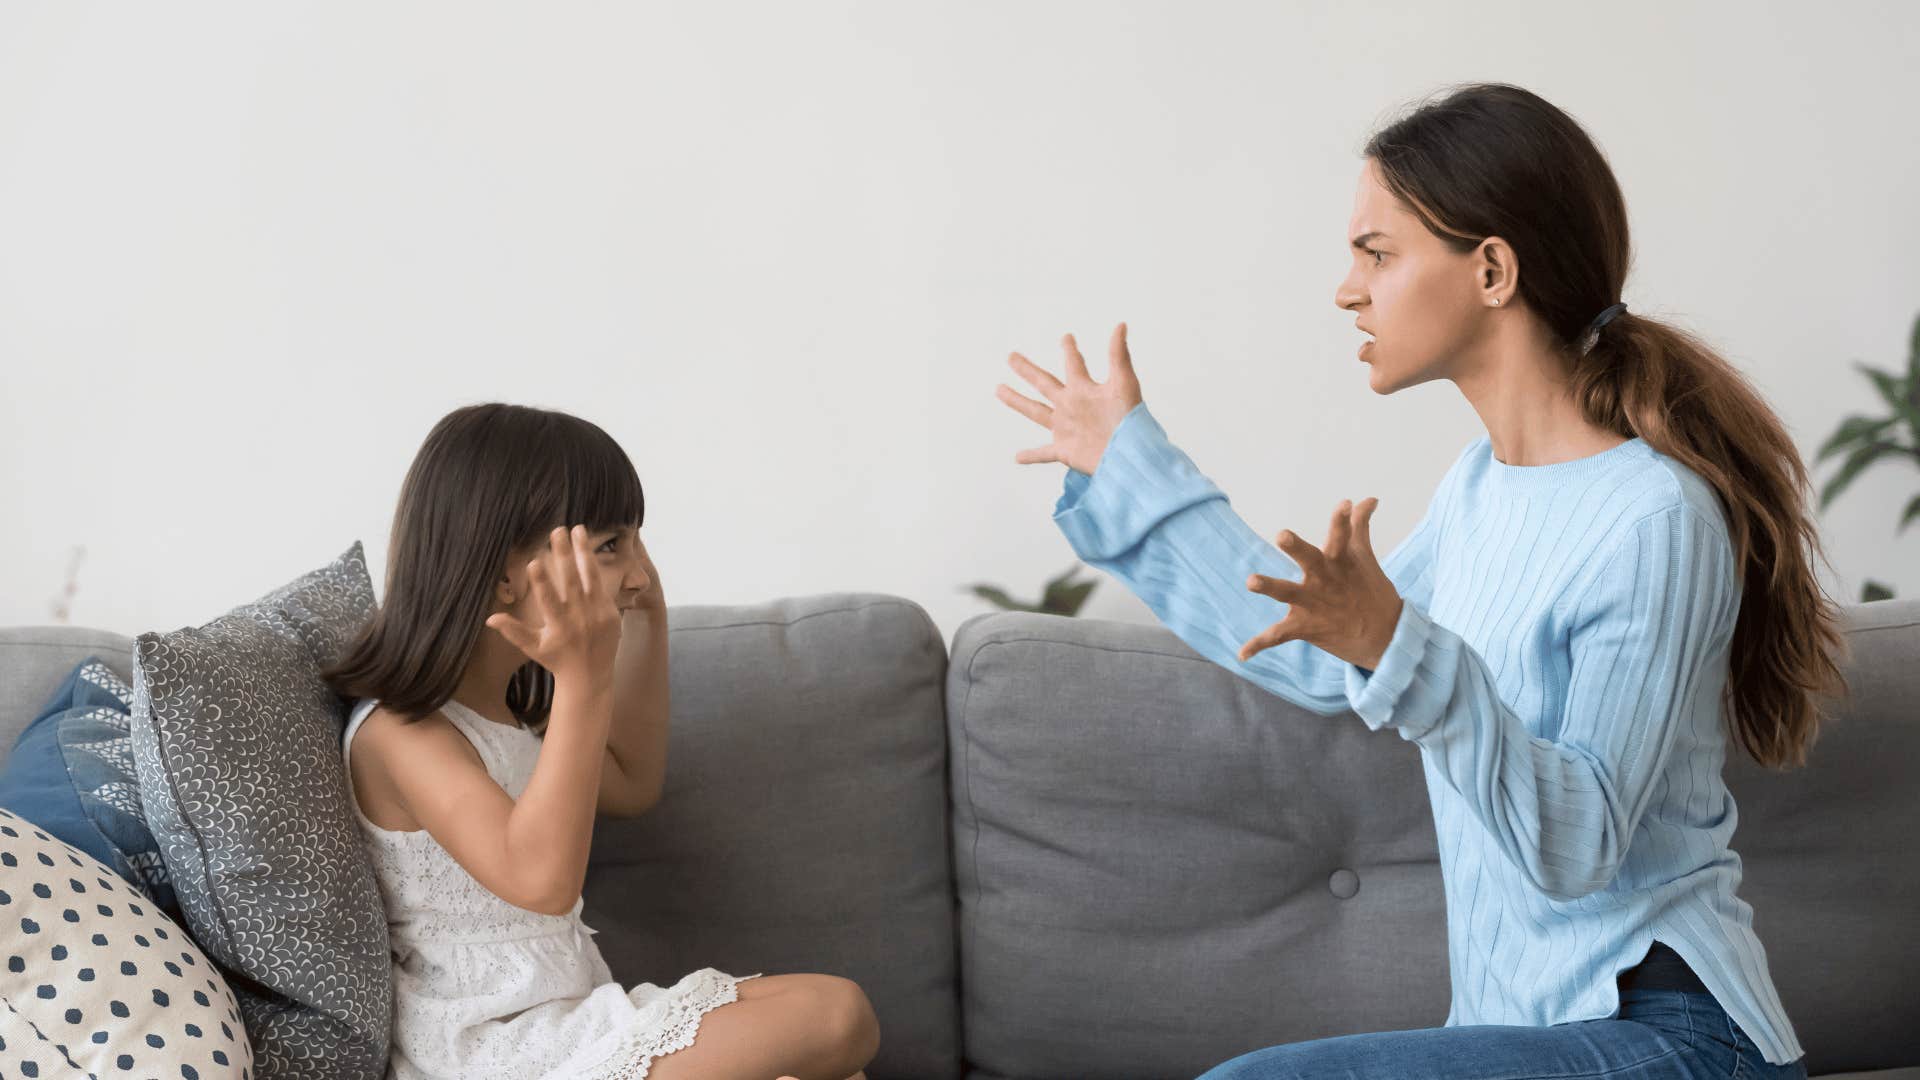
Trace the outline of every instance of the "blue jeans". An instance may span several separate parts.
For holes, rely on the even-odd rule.
[[[1766,1080],[1807,1077],[1803,1059],[1790,1065],[1771,1065],[1710,994],[1677,990],[1637,989],[1623,991],[1617,1017],[1540,1027],[1484,1025],[1358,1034],[1275,1046],[1245,1054],[1209,1070],[1198,1080],[1287,1080],[1312,1077],[1336,1077],[1351,1080],[1595,1080],[1602,1077],[1635,1080],[1698,1080],[1709,1077]]]

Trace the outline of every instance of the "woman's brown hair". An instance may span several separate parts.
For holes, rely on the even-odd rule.
[[[1619,186],[1602,152],[1573,118],[1529,90],[1482,82],[1453,88],[1372,135],[1362,153],[1377,164],[1387,186],[1430,231],[1458,253],[1472,252],[1489,235],[1511,244],[1522,270],[1516,292],[1553,332],[1570,363],[1572,395],[1592,423],[1627,437],[1636,437],[1701,475],[1719,494],[1742,579],[1742,597],[1732,643],[1725,703],[1731,733],[1752,758],[1771,769],[1803,765],[1821,724],[1818,695],[1848,693],[1841,666],[1847,650],[1835,605],[1817,583],[1813,559],[1824,554],[1807,504],[1808,469],[1781,421],[1745,377],[1701,339],[1675,326],[1627,311],[1589,335],[1590,321],[1619,300],[1630,261],[1626,208]]]
[[[447,703],[458,685],[493,606],[494,587],[512,555],[545,538],[555,526],[584,524],[591,530],[638,528],[644,521],[644,493],[632,463],[620,445],[596,425],[567,413],[501,403],[465,406],[444,416],[427,435],[404,479],[391,530],[383,599],[339,661],[321,673],[337,694],[351,698],[372,697],[408,720],[418,720]],[[528,725],[543,726],[552,698],[551,674],[531,659],[512,677],[507,704]]]

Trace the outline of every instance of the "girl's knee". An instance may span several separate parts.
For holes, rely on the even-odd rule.
[[[880,1039],[879,1024],[870,1000],[856,982],[839,976],[817,975],[824,1019],[849,1055],[851,1072],[864,1068],[877,1052]]]
[[[820,1053],[832,1059],[838,1076],[856,1073],[869,1064],[878,1050],[880,1035],[878,1022],[869,998],[856,982],[843,977],[823,974],[795,974],[750,980],[741,984],[742,989],[763,982],[756,995],[791,995],[792,1006]]]

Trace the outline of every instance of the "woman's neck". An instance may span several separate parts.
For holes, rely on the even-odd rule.
[[[1546,465],[1583,458],[1619,445],[1627,438],[1591,423],[1573,399],[1567,361],[1549,345],[1525,335],[1519,320],[1515,320],[1510,339],[1497,339],[1478,352],[1480,359],[1450,377],[1481,418],[1491,440],[1493,456],[1503,464],[1519,466]]]

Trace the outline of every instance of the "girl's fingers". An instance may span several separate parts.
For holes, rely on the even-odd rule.
[[[1328,558],[1336,560],[1342,558],[1353,531],[1352,505],[1350,500],[1342,500],[1333,513],[1325,553]]]
[[[1253,573],[1248,580],[1247,586],[1249,591],[1268,596],[1278,601],[1292,605],[1299,602],[1306,594],[1306,590],[1300,582]]]
[[[1083,381],[1092,381],[1084,360],[1072,335],[1068,334],[1063,336],[1062,343],[1065,359],[1065,369],[1070,377]]]
[[[568,531],[565,527],[555,527],[550,533],[546,556],[551,560],[548,566],[548,584],[555,600],[562,603],[571,599],[572,593],[569,580],[573,575],[565,568],[570,557]]]
[[[1114,373],[1123,372],[1130,378],[1133,374],[1132,363],[1126,337],[1127,329],[1125,322],[1120,322],[1116,327],[1111,337],[1109,356],[1110,360],[1109,373],[1110,379]]]
[[[1004,384],[998,384],[996,388],[996,397],[1007,405],[1041,426],[1051,429],[1051,409],[1020,394]]]
[[[572,527],[572,563],[576,572],[581,596],[595,596],[598,591],[598,568],[589,549],[590,538],[585,524],[578,524]]]
[[[510,615],[503,613],[496,613],[485,619],[485,625],[493,629],[509,642],[524,652],[530,652],[534,639],[521,622]]]
[[[1057,449],[1052,445],[1044,447],[1019,451],[1016,455],[1016,462],[1020,464],[1037,464],[1062,461],[1058,456]]]
[[[544,557],[529,564],[523,611],[534,616],[541,625],[550,622],[558,604],[552,580],[553,575]],[[520,620],[519,625],[533,634],[532,625],[526,620]]]
[[[1043,397],[1050,401],[1056,400],[1056,395],[1065,387],[1061,381],[1020,354],[1016,352],[1009,355],[1009,364],[1013,369],[1035,387]]]

